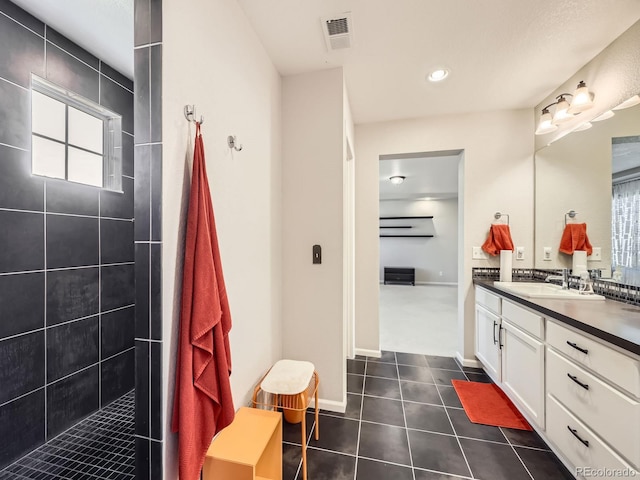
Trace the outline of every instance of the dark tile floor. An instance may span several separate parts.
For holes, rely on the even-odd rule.
[[[134,443],[134,392],[131,391],[102,410],[90,416],[76,425],[6,468],[0,472],[0,480],[23,480],[27,479],[48,480],[70,479],[75,480],[135,480]]]
[[[320,418],[320,440],[313,438],[314,416],[308,412],[308,480],[452,480],[459,479],[504,480],[568,480],[573,478],[536,433],[475,424],[469,421],[451,384],[451,379],[467,379],[472,381],[491,382],[480,369],[461,368],[453,358],[390,352],[384,352],[381,358],[360,357],[347,361],[348,379],[348,402],[345,414],[322,411]],[[283,480],[301,480],[301,426],[284,423]]]

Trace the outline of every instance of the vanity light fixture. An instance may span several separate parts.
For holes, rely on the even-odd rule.
[[[597,122],[601,121],[606,120],[614,116],[615,114],[612,110],[608,110],[591,120],[593,122]]]
[[[389,179],[393,184],[398,185],[403,183],[406,177],[404,176],[391,176]]]
[[[578,132],[583,131],[589,129],[593,126],[591,122],[585,122],[573,130],[573,132]]]
[[[623,102],[617,106],[612,109],[615,110],[620,110],[632,107],[636,105],[640,104],[640,95],[636,94]]]
[[[580,81],[577,86],[573,94],[567,93],[561,93],[556,97],[556,101],[543,108],[542,112],[535,134],[540,135],[553,132],[557,129],[559,124],[572,120],[574,116],[592,107],[594,95],[588,89],[584,81]],[[555,106],[555,110],[553,115],[551,115],[550,108]],[[571,102],[567,101],[567,97],[571,97]]]
[[[439,82],[445,79],[449,74],[449,70],[445,68],[438,68],[429,73],[427,77],[428,80],[432,82]]]

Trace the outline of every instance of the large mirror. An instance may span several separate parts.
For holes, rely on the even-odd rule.
[[[640,221],[640,211],[623,202],[633,197],[632,191],[636,191],[636,205],[640,200],[640,106],[615,111],[613,117],[597,122],[589,129],[568,134],[550,145],[537,151],[535,157],[535,267],[541,269],[572,268],[572,256],[559,252],[559,246],[566,223],[586,223],[587,235],[595,251],[588,259],[587,269],[601,269],[603,277],[612,277],[621,283],[640,284],[640,276],[637,268],[626,268],[624,262],[638,266],[639,247],[628,230]],[[614,203],[615,218],[612,219],[612,188],[621,195]],[[615,238],[612,245],[612,222],[616,225]],[[573,218],[566,214],[571,211],[576,212]],[[612,187],[612,183],[619,183],[619,187]],[[599,260],[596,248],[600,250]]]

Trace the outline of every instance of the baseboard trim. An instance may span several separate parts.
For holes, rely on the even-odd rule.
[[[483,366],[481,362],[476,359],[466,359],[459,353],[461,352],[456,352],[456,358],[460,364],[464,367],[482,368]]]
[[[418,285],[430,285],[449,286],[458,286],[458,282],[420,282],[416,281],[415,284]]]
[[[320,409],[338,413],[345,413],[346,409],[346,401],[339,402],[325,399],[319,398],[319,407]],[[315,401],[316,400],[312,399],[308,407],[315,408]]]
[[[368,357],[380,358],[381,356],[381,352],[380,350],[376,350],[364,349],[356,348],[355,351],[355,355],[367,356]]]

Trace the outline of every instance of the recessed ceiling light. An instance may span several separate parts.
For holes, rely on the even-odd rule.
[[[439,82],[445,79],[449,74],[449,70],[445,68],[439,68],[434,70],[428,75],[427,79],[432,82]]]
[[[391,183],[398,185],[404,182],[404,181],[406,177],[404,176],[392,176],[388,179],[392,182]]]

